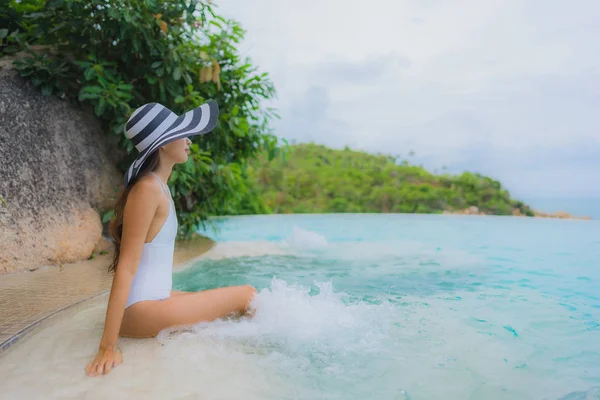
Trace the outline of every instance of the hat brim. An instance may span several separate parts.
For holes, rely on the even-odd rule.
[[[213,130],[217,126],[219,112],[218,105],[215,100],[211,100],[206,103],[179,116],[171,126],[163,133],[150,145],[140,153],[132,163],[124,177],[124,181],[125,187],[137,175],[148,156],[161,147],[169,143],[182,138],[195,136],[205,134]]]

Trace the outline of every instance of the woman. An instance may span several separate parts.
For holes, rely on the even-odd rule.
[[[246,311],[257,290],[248,285],[222,288],[197,292],[184,292],[172,291],[172,268],[174,245],[178,227],[175,208],[167,184],[173,165],[187,162],[191,136],[208,133],[215,128],[218,118],[218,106],[213,100],[183,115],[178,116],[162,105],[155,103],[147,104],[137,109],[131,116],[126,125],[125,135],[133,142],[140,153],[125,175],[125,188],[116,205],[114,218],[111,223],[111,231],[115,244],[114,258],[108,270],[115,272],[109,299],[104,330],[97,355],[86,367],[86,373],[91,376],[106,374],[122,362],[121,352],[117,345],[118,335],[138,338],[155,336],[158,332],[166,328],[213,320],[232,314]]]

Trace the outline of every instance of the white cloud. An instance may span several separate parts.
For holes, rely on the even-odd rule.
[[[469,169],[487,173],[505,182],[514,193],[525,195],[600,195],[597,184],[600,174],[600,84],[600,45],[596,38],[600,32],[600,3],[594,0],[562,1],[511,0],[461,1],[423,0],[402,1],[308,0],[297,2],[268,0],[242,1],[219,2],[219,12],[240,21],[248,33],[243,49],[262,69],[270,73],[278,90],[277,106],[283,119],[276,124],[277,133],[287,138],[396,154],[417,153],[417,160],[432,168],[447,166],[452,170]],[[584,157],[568,152],[587,150]]]

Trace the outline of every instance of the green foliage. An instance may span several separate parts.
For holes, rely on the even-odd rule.
[[[26,15],[35,13],[44,7],[45,0],[4,0],[0,2],[0,57],[7,56],[11,56],[22,50],[24,45],[23,40],[31,35],[34,25],[26,19]]]
[[[478,174],[467,172],[457,176],[432,174],[423,168],[411,165],[407,161],[399,162],[395,157],[369,154],[348,149],[336,150],[313,144],[292,145],[286,161],[282,158],[269,162],[266,157],[253,162],[249,172],[249,178],[266,204],[268,209],[276,213],[378,212],[417,213],[440,213],[446,211],[459,211],[472,206],[487,214],[510,215],[516,210],[525,215],[533,216],[533,211],[521,201],[512,200],[509,194],[498,181]]]
[[[170,184],[179,210],[181,233],[189,235],[209,216],[234,212],[265,212],[269,211],[245,177],[246,161],[262,151],[274,158],[280,146],[268,123],[277,116],[272,109],[261,107],[261,101],[274,97],[275,89],[267,74],[259,72],[248,59],[241,59],[237,47],[246,34],[239,24],[216,15],[208,2],[200,0],[175,0],[164,2],[153,0],[13,0],[0,10],[0,21],[8,27],[0,31],[3,54],[20,52],[14,63],[16,68],[46,95],[52,94],[93,111],[102,122],[107,133],[129,155],[119,164],[124,171],[136,155],[135,147],[123,136],[124,124],[133,110],[144,103],[158,101],[178,113],[189,110],[212,98],[218,102],[220,109],[219,127],[204,137],[194,137],[188,162],[175,168]]]

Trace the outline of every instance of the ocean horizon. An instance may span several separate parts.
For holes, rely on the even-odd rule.
[[[569,213],[576,216],[588,216],[594,219],[600,219],[600,197],[520,197],[519,199],[530,205],[534,209],[539,211],[551,213],[561,211]]]

